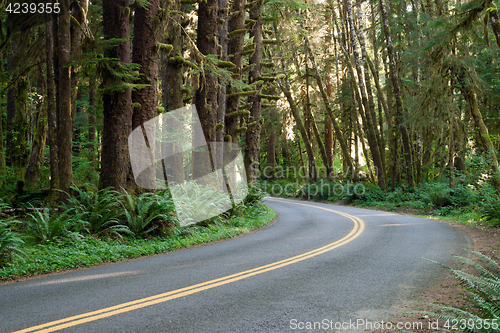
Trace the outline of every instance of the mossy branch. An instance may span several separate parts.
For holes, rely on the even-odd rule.
[[[247,91],[237,92],[229,94],[228,93],[228,97],[247,96],[252,96],[257,94],[259,92],[256,90],[250,90],[252,91]]]
[[[232,38],[239,35],[245,34],[247,31],[247,29],[237,29],[232,31],[228,34],[228,38]]]
[[[240,110],[236,111],[226,114],[226,120],[227,118],[242,117],[248,117],[250,115],[250,111],[244,110]]]
[[[275,95],[271,95],[261,94],[260,96],[263,98],[271,100],[280,100],[281,98],[281,96]]]
[[[156,50],[158,52],[160,52],[164,54],[169,54],[173,49],[173,45],[170,44],[160,43],[159,42],[155,44]]]

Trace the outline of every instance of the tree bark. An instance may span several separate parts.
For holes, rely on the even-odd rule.
[[[350,35],[358,78],[358,82],[361,94],[362,109],[364,109],[365,119],[366,123],[365,127],[367,130],[367,136],[374,163],[377,169],[377,176],[378,184],[381,189],[385,190],[387,186],[385,176],[384,163],[383,165],[379,145],[379,140],[377,139],[375,127],[376,127],[376,120],[372,117],[376,114],[373,108],[373,100],[370,104],[367,95],[367,88],[370,87],[365,85],[365,79],[368,84],[369,78],[363,78],[363,72],[366,76],[368,72],[364,70],[359,58],[360,56],[355,35],[355,29],[352,15],[351,0],[346,0],[346,6],[350,28]],[[371,87],[368,92],[371,96]]]
[[[407,184],[410,188],[414,186],[413,175],[412,159],[410,141],[406,126],[404,122],[402,102],[399,83],[396,70],[395,58],[389,26],[388,17],[385,2],[385,0],[380,0],[380,7],[383,29],[385,37],[387,49],[387,53],[389,58],[390,78],[391,78],[396,106],[396,113],[397,125],[401,133],[405,157]]]
[[[45,14],[46,42],[46,61],[47,83],[47,104],[46,102],[47,110],[48,132],[48,143],[50,151],[50,188],[55,194],[54,190],[59,188],[59,165],[57,141],[57,120],[56,89],[54,79],[54,55],[55,57],[54,48],[55,48],[54,41],[54,27],[55,21],[50,14]]]
[[[72,108],[71,97],[71,68],[70,64],[71,42],[70,29],[71,23],[70,0],[61,0],[61,13],[59,14],[58,37],[59,40],[58,45],[59,73],[58,88],[59,93],[57,125],[58,130],[59,184],[60,194],[59,199],[63,200],[67,199],[73,180],[72,165],[72,116],[71,112]]]
[[[112,187],[120,192],[125,185],[130,166],[128,150],[128,136],[131,131],[132,118],[131,111],[131,90],[127,88],[120,91],[108,89],[103,94],[103,113],[102,152],[99,187],[101,189]],[[121,44],[111,48],[106,52],[106,56],[112,58],[116,58],[123,63],[130,63],[130,43],[128,39],[130,34],[129,21],[129,0],[102,0],[103,14],[103,22],[105,39],[121,39]],[[104,77],[103,85],[110,84]]]
[[[245,31],[245,10],[246,0],[233,0],[230,12],[231,12],[228,29],[229,29],[229,36],[234,33],[235,35],[229,38],[228,48],[229,60],[235,65],[231,70],[233,79],[241,79],[241,73],[243,61],[243,50]],[[239,109],[240,95],[233,95],[238,92],[233,86],[229,84],[228,90],[225,123],[226,132],[231,138],[231,142],[236,143],[238,142],[239,136],[238,128],[240,121],[240,117],[238,114]]]
[[[195,93],[195,103],[205,138],[206,142],[212,142],[216,141],[216,130],[218,103],[217,95],[218,91],[217,87],[218,83],[217,77],[206,70],[204,73],[200,74],[199,85]],[[217,41],[216,37],[218,29],[218,4],[217,0],[208,0],[199,3],[198,14],[197,45],[199,51],[203,55],[217,55]],[[200,153],[195,151],[193,154],[193,162],[196,167],[192,177],[197,178],[212,171],[213,167],[211,162],[207,164],[205,151]]]
[[[250,109],[250,123],[246,126],[248,127],[245,139],[246,141],[244,159],[247,176],[247,181],[250,183],[256,182],[259,173],[260,165],[260,137],[262,124],[261,121],[261,97],[257,94],[248,98],[249,103],[253,103]],[[262,38],[263,40],[261,23],[262,15],[262,5],[254,5],[250,10],[250,19],[256,21],[250,33],[250,36],[255,44],[255,50],[250,59],[250,64],[254,66],[250,72],[249,84],[257,82],[261,73],[262,53],[263,53],[262,46]]]

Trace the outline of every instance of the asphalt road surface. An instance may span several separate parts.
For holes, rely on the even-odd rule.
[[[223,242],[152,257],[93,268],[0,286],[0,332],[190,332],[357,332],[370,331],[369,323],[387,321],[398,302],[410,299],[443,270],[423,257],[447,264],[454,255],[463,255],[463,248],[470,248],[471,240],[458,229],[437,221],[363,209],[302,201],[270,198],[265,201],[279,214],[275,223],[255,233]],[[322,324],[315,329],[307,330],[314,322]]]

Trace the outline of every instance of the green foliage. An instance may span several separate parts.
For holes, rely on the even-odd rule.
[[[20,258],[25,256],[24,252],[19,249],[19,248],[24,242],[18,237],[16,233],[11,230],[11,226],[15,223],[19,223],[11,218],[11,219],[4,221],[0,221],[0,268],[6,263],[12,261],[12,256],[16,256]]]
[[[136,237],[140,237],[148,235],[161,226],[166,231],[169,225],[175,226],[175,221],[172,215],[168,214],[165,208],[167,200],[153,193],[147,193],[141,194],[138,198],[125,191],[123,198],[120,202],[121,206],[122,206],[126,224],[130,230]]]
[[[500,225],[500,197],[497,195],[491,195],[486,198],[482,206],[481,210],[482,216],[490,223],[488,224],[496,225]]]
[[[231,203],[228,198],[226,193],[211,187],[198,184],[194,182],[189,182],[186,184],[171,188],[171,191],[175,191],[176,202],[183,207],[183,212],[177,212],[179,216],[179,220],[183,221],[181,226],[187,226],[195,223],[191,217],[202,216],[209,216],[218,215],[226,211],[226,207],[231,207]],[[198,198],[195,200],[191,199],[193,198]]]
[[[143,256],[162,253],[185,247],[233,237],[242,233],[264,226],[275,217],[275,213],[269,208],[265,206],[259,207],[247,207],[239,211],[239,215],[230,217],[227,223],[216,226],[203,227],[198,225],[194,225],[187,228],[185,233],[177,233],[168,237],[156,237],[147,239],[126,237],[118,239],[99,239],[87,236],[81,239],[69,240],[61,239],[44,244],[30,244],[26,243],[22,249],[26,254],[25,261],[15,257],[13,262],[6,263],[4,267],[0,267],[0,280],[10,279],[16,276],[24,276],[56,271],[73,268],[93,266],[103,262],[110,262]]]
[[[446,305],[430,304],[434,309],[440,311],[428,311],[422,312],[442,319],[451,321],[454,320],[464,320],[469,323],[475,322],[475,325],[471,325],[460,331],[473,333],[492,332],[500,332],[500,329],[487,328],[483,325],[478,324],[487,319],[491,325],[493,319],[498,324],[500,321],[500,266],[495,261],[479,252],[469,251],[478,259],[474,260],[462,257],[456,257],[462,260],[466,268],[473,268],[476,273],[469,273],[464,270],[453,269],[447,266],[442,266],[449,270],[460,283],[461,288],[466,292],[466,296],[472,305],[471,307],[460,309]]]
[[[28,228],[28,232],[34,237],[35,241],[44,244],[58,239],[71,238],[81,238],[80,232],[84,232],[88,223],[82,220],[83,214],[74,213],[74,208],[70,208],[60,213],[51,212],[47,207],[41,211],[34,208],[33,213],[28,213],[28,218],[25,222],[25,226]]]
[[[81,216],[88,222],[86,230],[91,234],[96,235],[103,234],[110,235],[131,234],[129,228],[121,223],[121,219],[123,215],[120,204],[121,194],[110,188],[103,189],[95,193],[94,192],[76,187],[71,187],[75,195],[69,198],[67,204],[63,207],[74,215]],[[70,210],[71,206],[75,210]]]
[[[253,183],[248,186],[248,193],[244,200],[244,205],[247,206],[251,206],[260,205],[262,204],[262,200],[267,194],[266,192],[262,190],[260,186],[257,184]]]

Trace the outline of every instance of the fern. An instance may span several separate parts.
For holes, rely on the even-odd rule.
[[[131,234],[130,229],[125,225],[121,221],[123,214],[121,210],[120,200],[122,195],[118,192],[109,188],[103,189],[95,193],[91,191],[87,191],[76,187],[71,187],[77,196],[69,197],[66,209],[74,208],[73,214],[81,214],[88,223],[87,229],[90,234],[98,235],[102,234],[119,236],[122,234]]]
[[[49,209],[45,208],[42,212],[35,209],[33,214],[28,214],[28,219],[24,222],[29,231],[37,242],[46,243],[53,241],[59,238],[74,238],[79,239],[83,237],[78,233],[87,231],[86,226],[88,223],[82,220],[83,214],[74,214],[74,208],[67,209],[60,214],[51,214]]]
[[[4,264],[12,260],[13,255],[21,258],[25,256],[25,253],[19,249],[19,246],[24,243],[19,237],[17,237],[15,232],[11,231],[11,226],[15,223],[19,223],[11,218],[11,219],[4,221],[0,221],[0,268]]]
[[[472,320],[475,324],[458,331],[453,329],[453,332],[481,333],[484,332],[500,332],[500,328],[495,325],[488,328],[482,327],[479,323],[489,322],[490,323],[495,322],[500,325],[500,265],[490,258],[481,253],[473,251],[467,250],[475,256],[477,260],[473,260],[462,257],[458,257],[466,267],[475,269],[475,274],[468,273],[463,270],[455,269],[442,265],[441,266],[450,271],[459,282],[461,287],[466,293],[465,295],[472,305],[468,307],[461,309],[446,305],[435,304],[428,304],[434,310],[428,311],[419,312],[445,320],[464,320],[468,321]]]

